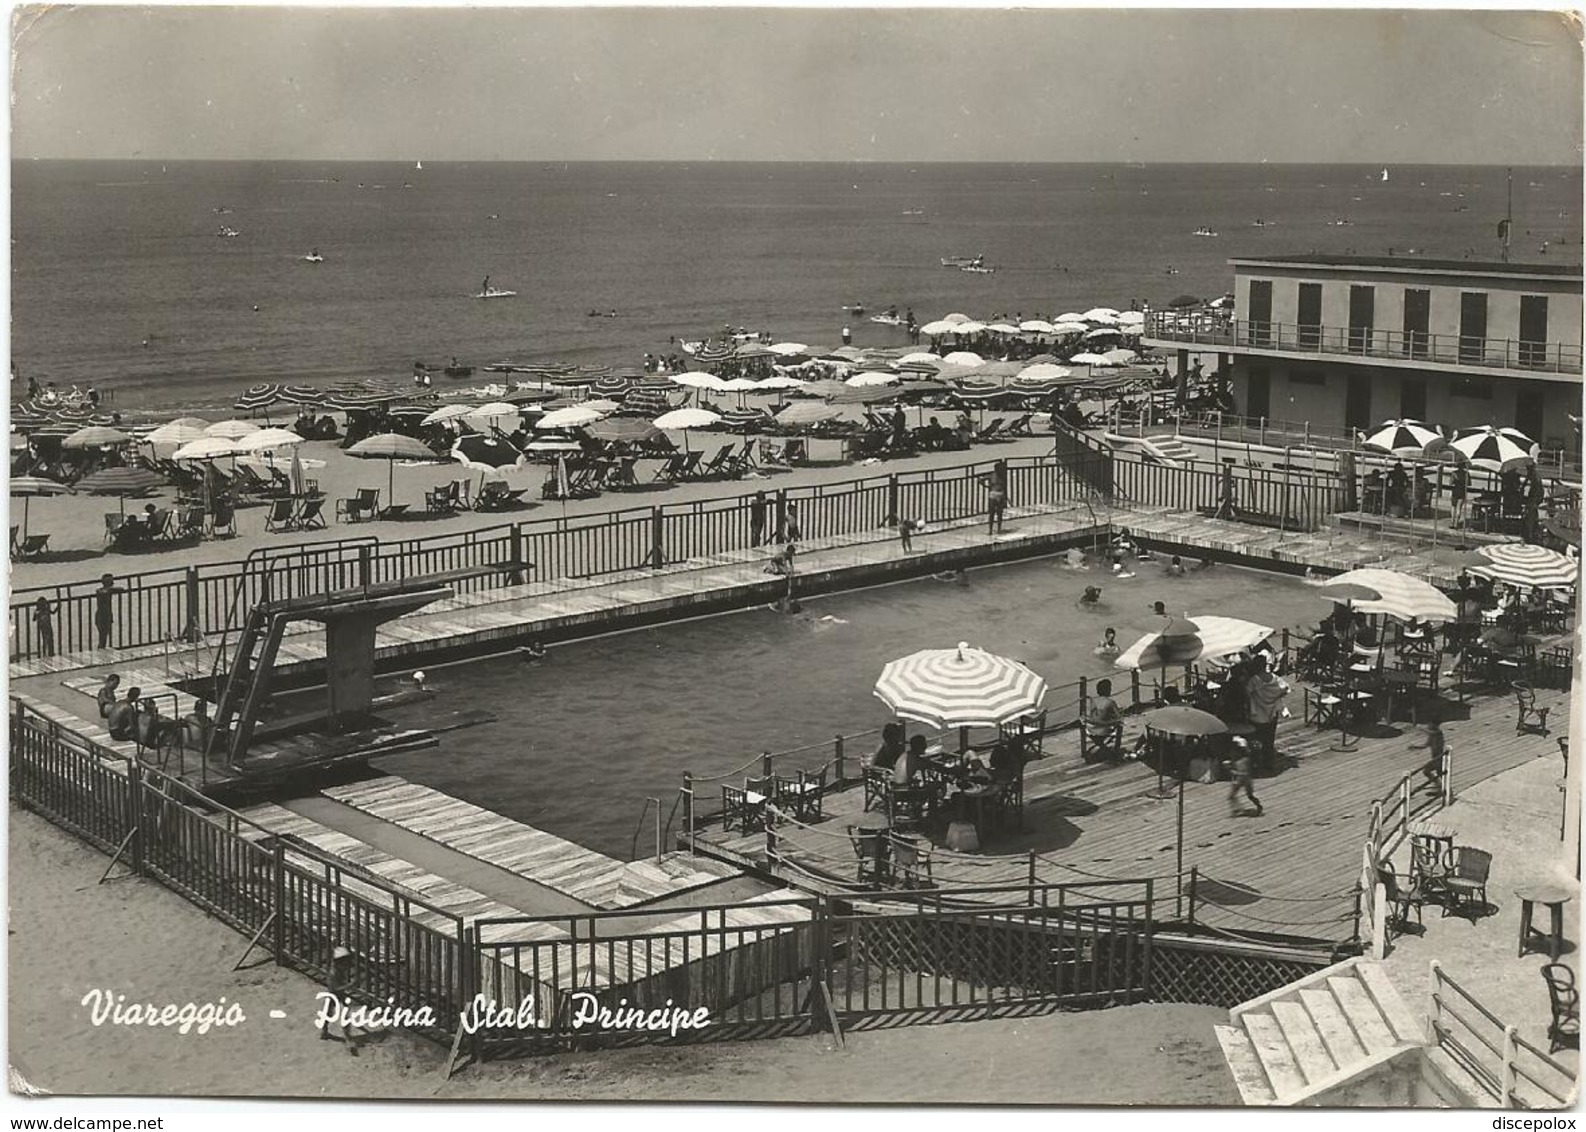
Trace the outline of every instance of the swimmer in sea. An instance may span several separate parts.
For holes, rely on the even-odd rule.
[[[1097,586],[1087,586],[1077,604],[1080,608],[1087,607],[1093,607],[1099,604],[1102,592],[1101,588]]]
[[[1116,639],[1116,628],[1108,626],[1105,630],[1102,639],[1094,650],[1095,654],[1107,656],[1115,655],[1120,651]]]

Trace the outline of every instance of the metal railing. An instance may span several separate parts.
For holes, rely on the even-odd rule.
[[[1378,327],[1351,327],[1224,318],[1212,312],[1155,311],[1148,313],[1144,337],[1186,344],[1405,361],[1442,366],[1461,366],[1520,371],[1577,374],[1582,372],[1581,344],[1395,330]]]
[[[1430,962],[1431,987],[1429,1016],[1435,1042],[1504,1108],[1559,1109],[1570,1106],[1576,1093],[1575,1072],[1519,1036],[1516,1026],[1501,1019],[1449,976],[1436,959]]]

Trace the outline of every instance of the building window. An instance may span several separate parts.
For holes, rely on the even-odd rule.
[[[1455,377],[1451,379],[1450,392],[1452,396],[1472,399],[1491,400],[1493,395],[1493,388],[1491,379],[1467,377]]]
[[[1375,287],[1368,285],[1351,285],[1350,292],[1348,345],[1350,352],[1361,354],[1369,352],[1372,346],[1374,323],[1374,305]]]
[[[1272,283],[1268,280],[1252,280],[1250,284],[1247,320],[1247,345],[1264,346],[1269,344],[1271,335]]]
[[[1298,288],[1297,323],[1299,348],[1316,350],[1320,347],[1322,338],[1322,285],[1318,283],[1299,283]]]
[[[1290,385],[1326,386],[1326,375],[1324,371],[1316,370],[1291,370],[1288,378]]]
[[[1547,363],[1548,297],[1544,295],[1521,295],[1520,302],[1518,362],[1523,367],[1544,367]]]

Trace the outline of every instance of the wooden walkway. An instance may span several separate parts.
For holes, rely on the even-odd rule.
[[[1353,935],[1354,891],[1373,802],[1425,762],[1425,752],[1408,747],[1425,733],[1404,724],[1376,728],[1350,750],[1336,750],[1338,732],[1318,730],[1295,719],[1282,726],[1279,747],[1292,765],[1254,785],[1265,809],[1262,817],[1230,817],[1228,783],[1185,784],[1184,868],[1200,870],[1195,909],[1197,921],[1231,932],[1270,932],[1333,941]],[[1171,910],[1176,862],[1176,794],[1156,798],[1157,775],[1140,763],[1088,764],[1079,759],[1076,731],[1048,738],[1044,759],[1026,768],[1024,830],[994,832],[979,855],[932,851],[932,880],[936,886],[1025,885],[1033,875],[1041,883],[1160,877],[1159,899]],[[783,877],[801,888],[835,893],[856,889],[856,856],[846,827],[853,823],[884,824],[884,817],[863,812],[863,790],[855,787],[826,796],[824,820],[809,826],[781,824],[776,839],[782,861],[767,861],[767,834],[711,829],[698,835],[697,850]],[[1491,697],[1471,702],[1470,717],[1445,723],[1457,791],[1535,758],[1560,758],[1556,738],[1568,732],[1569,695],[1543,691],[1537,701],[1552,705],[1551,736],[1515,735],[1512,697]],[[717,800],[701,792],[696,802],[701,811],[715,809]],[[1126,745],[1140,732],[1139,716],[1129,719]],[[1290,696],[1298,710],[1300,687]]]
[[[329,788],[321,792],[328,798],[413,832],[434,842],[570,896],[596,909],[613,909],[663,897],[690,888],[711,884],[722,878],[720,870],[659,865],[648,862],[622,862],[546,832],[396,776],[384,776],[372,780]]]

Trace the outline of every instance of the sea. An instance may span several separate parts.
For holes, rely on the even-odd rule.
[[[1513,260],[1581,263],[1581,168],[1504,168],[1450,166],[1053,164],[395,163],[14,161],[12,165],[12,365],[20,377],[113,390],[118,410],[222,407],[255,381],[325,384],[352,378],[407,379],[415,363],[629,365],[731,326],[820,346],[836,346],[846,325],[857,345],[903,346],[903,330],[868,320],[894,304],[925,322],[951,312],[1032,316],[1224,294],[1231,284],[1230,256],[1316,252],[1492,259],[1500,253],[1496,231],[1513,198]],[[941,266],[942,257],[981,255],[996,272],[976,275]],[[511,298],[475,299],[485,278]]]

